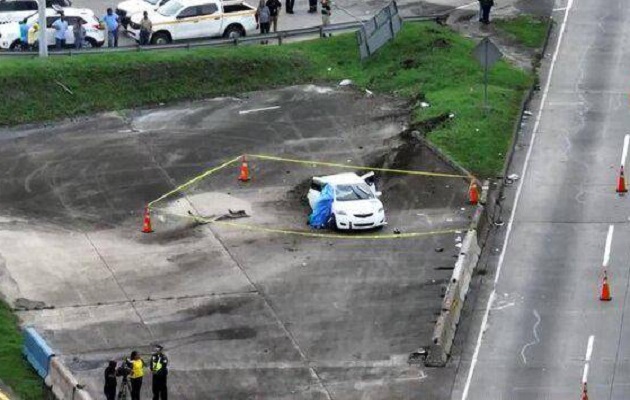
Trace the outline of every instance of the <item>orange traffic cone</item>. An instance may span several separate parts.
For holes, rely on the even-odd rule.
[[[153,232],[151,224],[150,211],[148,206],[145,207],[143,222],[143,227],[142,232],[145,233],[151,233]]]
[[[617,182],[617,187],[616,192],[619,193],[625,193],[628,191],[627,190],[624,173],[624,168],[625,167],[621,166]]]
[[[612,300],[611,293],[607,277],[607,274],[605,270],[603,279],[601,292],[600,296],[600,300],[603,301],[608,301]]]
[[[587,387],[586,381],[583,385],[583,389],[581,397],[581,400],[588,400]]]
[[[246,160],[245,156],[243,156],[241,165],[240,170],[240,174],[238,178],[238,180],[242,182],[246,182],[250,180],[249,170],[247,161]]]
[[[469,203],[472,205],[477,205],[479,200],[479,192],[476,180],[473,179],[469,187]]]

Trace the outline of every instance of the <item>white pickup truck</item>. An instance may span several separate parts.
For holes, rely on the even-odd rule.
[[[208,0],[171,0],[154,11],[148,11],[148,16],[152,23],[153,31],[150,40],[151,44],[167,44],[177,40],[183,40],[216,37],[235,37],[244,36],[256,30],[256,9],[248,4],[240,0],[232,1]],[[138,41],[140,37],[140,23],[143,17],[142,13],[138,13],[131,16],[127,33]]]

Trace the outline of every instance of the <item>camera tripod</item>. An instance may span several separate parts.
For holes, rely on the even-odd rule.
[[[119,390],[117,398],[119,400],[127,400],[130,395],[131,391],[131,386],[129,381],[126,376],[122,378],[121,385],[120,390]]]

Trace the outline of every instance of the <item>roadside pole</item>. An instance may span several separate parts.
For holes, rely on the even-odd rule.
[[[39,46],[39,57],[48,57],[47,37],[46,32],[47,32],[46,19],[46,4],[45,0],[38,0],[39,23],[38,21],[39,27],[38,38]]]

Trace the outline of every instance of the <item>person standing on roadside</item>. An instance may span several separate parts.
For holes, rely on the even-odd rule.
[[[143,18],[140,23],[140,45],[147,45],[149,44],[152,31],[152,23],[148,16],[148,12],[144,10],[143,14]]]
[[[108,33],[108,47],[118,47],[118,38],[119,20],[119,16],[116,14],[114,14],[112,8],[107,8],[107,14],[103,17],[103,21],[107,27]]]
[[[293,10],[295,0],[285,0],[285,10],[287,14],[292,14],[294,13]]]
[[[323,28],[327,27],[330,23],[331,9],[329,0],[322,0],[321,2],[322,24]],[[328,34],[324,33],[323,34],[324,37]],[[333,36],[329,32],[328,36]]]
[[[480,21],[485,24],[489,24],[490,22],[490,13],[491,9],[494,5],[494,1],[492,0],[479,0],[480,5],[481,9],[481,19]]]
[[[266,5],[265,0],[260,0],[260,2],[256,14],[257,23],[258,23],[261,35],[269,33],[270,27],[270,21],[271,19],[269,7]],[[260,44],[266,44],[269,42],[266,40],[262,40]]]
[[[116,395],[117,383],[117,373],[116,369],[117,365],[116,361],[110,360],[104,372],[105,383],[104,384],[104,394],[107,400],[115,400]]]
[[[163,352],[163,348],[161,345],[157,344],[154,352],[151,358],[150,367],[152,374],[152,382],[153,400],[167,400],[168,395],[167,392],[168,359]]]
[[[82,23],[81,24],[81,19],[77,18],[77,19],[73,26],[74,41],[75,49],[80,50],[83,46],[83,44],[85,40],[86,32],[86,31]]]
[[[55,42],[57,50],[61,50],[66,44],[66,34],[68,30],[68,23],[63,13],[60,13],[60,18],[53,22],[52,26],[55,30]]]
[[[311,13],[316,13],[317,11],[317,0],[309,0],[309,8],[308,12]]]
[[[131,371],[129,378],[131,386],[131,400],[140,400],[140,396],[144,373],[144,368],[145,364],[136,350],[131,352],[130,360],[127,360],[127,364]]]
[[[25,18],[19,23],[20,35],[20,46],[23,51],[27,51],[29,48],[28,39],[28,35],[29,27],[27,19]]]
[[[278,19],[281,7],[282,7],[280,0],[267,0],[266,4],[269,9],[270,13],[270,20],[271,24],[273,27],[273,33],[277,32]]]

